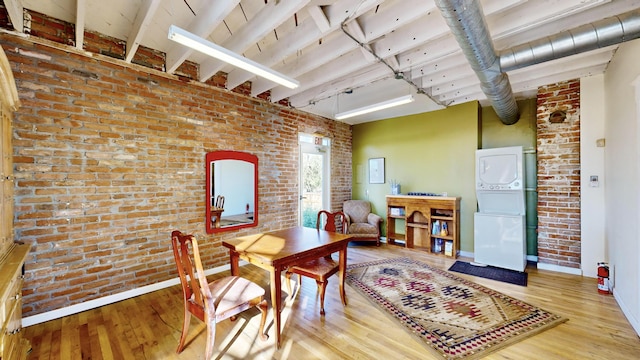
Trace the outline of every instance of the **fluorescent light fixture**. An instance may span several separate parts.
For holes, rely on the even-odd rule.
[[[377,111],[384,109],[409,103],[414,101],[413,94],[404,96],[389,100],[359,108],[336,114],[335,117],[336,120],[340,120],[360,115]]]
[[[297,88],[300,84],[297,80],[286,76],[265,66],[240,55],[176,26],[171,24],[168,34],[168,39],[215,58],[274,82],[291,89]]]

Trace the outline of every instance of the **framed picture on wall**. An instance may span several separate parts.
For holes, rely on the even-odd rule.
[[[369,183],[374,184],[381,184],[385,183],[385,158],[370,158],[369,161]]]

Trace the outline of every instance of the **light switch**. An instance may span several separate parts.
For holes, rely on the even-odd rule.
[[[591,175],[590,178],[590,186],[593,187],[597,187],[599,186],[599,182],[598,177],[597,175]]]

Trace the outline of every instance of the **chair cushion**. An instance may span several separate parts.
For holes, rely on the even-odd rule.
[[[217,314],[228,311],[230,309],[236,307],[240,304],[245,303],[260,296],[264,296],[265,290],[257,284],[242,277],[234,276],[229,276],[214,281],[209,284],[209,287],[216,306],[216,312]]]
[[[344,203],[343,208],[344,212],[348,215],[352,223],[367,223],[367,218],[371,210],[371,205],[368,201],[362,200],[349,200]]]
[[[330,273],[336,273],[335,269],[339,266],[335,260],[322,257],[322,258],[312,260],[289,268],[287,272],[296,273],[300,273],[306,276],[310,277],[314,277],[321,278],[325,276]]]
[[[376,227],[368,223],[355,223],[350,225],[348,229],[348,233],[352,235],[371,236],[376,236],[378,232]]]

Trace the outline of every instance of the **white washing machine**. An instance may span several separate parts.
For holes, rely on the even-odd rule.
[[[522,272],[526,267],[526,220],[524,215],[513,215],[497,214],[475,213],[474,220],[474,261],[478,263],[509,269]]]

